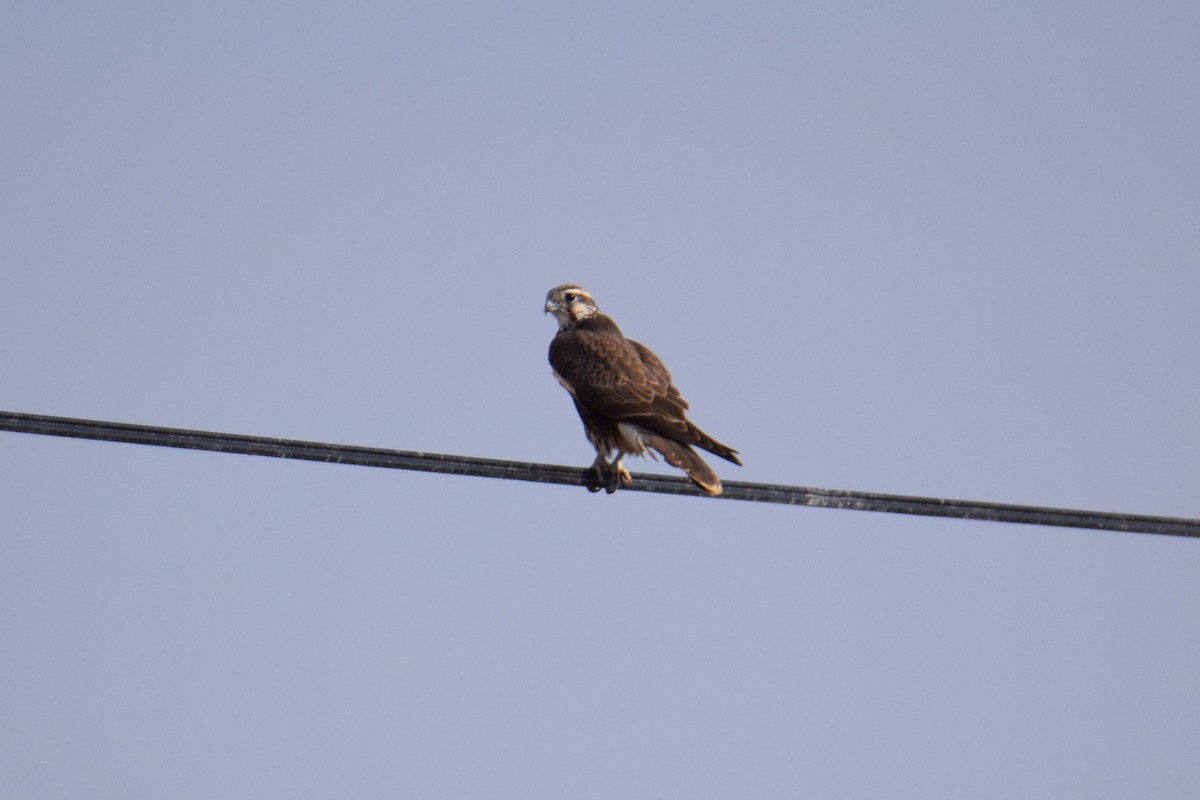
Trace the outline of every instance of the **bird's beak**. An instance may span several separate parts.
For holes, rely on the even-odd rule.
[[[560,309],[561,308],[559,304],[552,300],[547,300],[544,307],[544,313],[551,313]]]

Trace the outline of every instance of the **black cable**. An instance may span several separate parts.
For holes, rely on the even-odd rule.
[[[27,433],[366,466],[582,486],[590,486],[595,481],[591,469],[474,457],[376,448],[57,417],[0,411],[0,430]],[[931,516],[1191,537],[1200,537],[1200,520],[918,497],[731,481],[724,483],[724,499]],[[633,482],[621,490],[710,497],[685,478],[634,472]]]

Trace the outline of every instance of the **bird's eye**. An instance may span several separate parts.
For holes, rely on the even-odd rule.
[[[563,298],[569,303],[574,302],[577,296],[573,293],[566,293]]]

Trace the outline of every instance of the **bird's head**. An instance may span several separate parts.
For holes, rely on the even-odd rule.
[[[564,284],[555,287],[548,292],[545,305],[545,312],[554,314],[558,321],[561,330],[599,313],[597,306],[589,292],[576,284]]]

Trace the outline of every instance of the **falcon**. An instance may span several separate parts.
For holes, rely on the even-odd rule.
[[[632,478],[622,462],[625,455],[661,455],[669,465],[682,469],[697,486],[714,496],[723,492],[719,478],[692,448],[696,446],[741,466],[737,451],[712,439],[686,418],[687,402],[683,399],[662,361],[644,345],[624,337],[614,321],[600,311],[589,292],[575,284],[563,284],[548,291],[544,311],[554,314],[560,326],[549,347],[549,360],[557,380],[570,394],[597,455],[593,467],[600,485],[588,487],[594,492],[603,486],[610,494]]]

